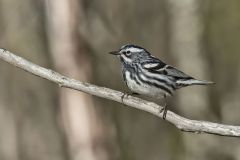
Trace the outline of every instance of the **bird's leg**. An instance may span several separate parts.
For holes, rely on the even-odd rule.
[[[129,95],[133,96],[131,95],[140,95],[138,93],[134,92],[124,92],[122,96],[121,97],[122,103],[124,98],[129,96]]]
[[[164,108],[161,108],[159,112],[162,113],[163,111],[163,119],[165,120],[166,119],[167,109],[167,97],[165,93],[164,96],[165,103],[163,107]]]

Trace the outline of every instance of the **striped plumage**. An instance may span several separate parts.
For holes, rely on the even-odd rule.
[[[117,51],[110,52],[110,53],[118,56],[122,64],[122,71],[124,79],[128,87],[132,92],[145,95],[152,97],[159,98],[172,95],[176,89],[187,86],[192,85],[203,85],[212,84],[213,82],[206,81],[202,80],[198,80],[169,65],[166,64],[160,60],[151,55],[147,50],[141,47],[134,45],[124,45]]]
[[[145,49],[141,47],[134,45],[124,45],[117,51],[110,52],[110,54],[117,55],[120,59],[122,66],[122,71],[124,80],[131,91],[135,93],[146,95],[152,97],[159,98],[163,97],[166,99],[167,96],[171,96],[175,91],[175,90],[186,86],[195,85],[204,85],[213,84],[213,82],[202,80],[198,80],[167,64],[158,59],[153,56]],[[160,111],[160,114],[163,110],[163,119],[166,119],[167,107],[166,102],[164,106]]]

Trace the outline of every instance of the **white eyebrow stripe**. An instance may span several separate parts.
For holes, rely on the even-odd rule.
[[[140,52],[145,50],[138,48],[137,48],[128,48],[127,50],[131,52]]]
[[[159,65],[159,63],[147,63],[149,64],[144,64],[144,67],[147,68],[153,68]]]

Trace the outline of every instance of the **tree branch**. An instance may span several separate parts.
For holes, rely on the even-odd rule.
[[[121,96],[125,93],[118,91],[103,87],[101,87],[91,84],[85,82],[81,82],[74,79],[69,78],[58,73],[52,70],[41,67],[18,56],[4,49],[0,49],[0,58],[5,61],[13,65],[33,74],[37,76],[41,77],[58,84],[61,87],[69,88],[84,92],[93,95],[100,97],[118,102],[126,105],[132,107],[145,111],[162,118],[162,114],[159,113],[159,110],[163,107],[151,102],[147,101],[136,97],[130,96],[125,97],[122,102]],[[206,133],[219,135],[226,136],[240,137],[240,126],[227,125],[215,123],[204,121],[191,120],[180,116],[170,111],[167,112],[166,120],[174,125],[179,129],[183,131],[198,133]]]

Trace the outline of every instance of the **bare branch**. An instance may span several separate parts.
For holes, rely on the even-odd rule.
[[[77,80],[69,78],[58,73],[52,70],[41,67],[18,56],[4,49],[0,49],[0,58],[5,61],[13,65],[33,74],[59,84],[59,86],[73,89],[87,93],[93,95],[100,97],[118,102],[126,105],[132,107],[145,111],[162,118],[162,114],[159,113],[159,110],[163,107],[154,103],[135,97],[131,96],[125,97],[122,102],[121,96],[124,94],[122,92],[103,87],[100,87],[89,83],[77,81]],[[166,120],[174,125],[179,129],[183,131],[198,133],[206,133],[219,135],[226,136],[240,137],[240,126],[227,125],[215,123],[204,121],[191,120],[180,116],[170,111],[167,112]]]

